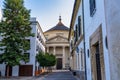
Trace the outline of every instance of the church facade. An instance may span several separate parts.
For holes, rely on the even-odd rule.
[[[54,65],[54,69],[68,69],[70,63],[69,62],[69,55],[70,57],[69,52],[69,45],[68,38],[69,28],[64,25],[61,21],[61,17],[60,15],[58,24],[45,32],[44,33],[44,34],[46,38],[46,47],[45,45],[46,49],[46,53],[47,52],[51,54],[54,54],[56,57],[57,61],[55,67]]]

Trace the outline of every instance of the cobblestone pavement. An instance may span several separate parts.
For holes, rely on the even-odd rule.
[[[10,78],[1,77],[0,80],[34,80],[33,77],[8,77]]]

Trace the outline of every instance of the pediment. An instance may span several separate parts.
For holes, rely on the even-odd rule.
[[[48,42],[68,42],[68,39],[64,37],[60,36],[56,36],[52,38],[47,41]]]

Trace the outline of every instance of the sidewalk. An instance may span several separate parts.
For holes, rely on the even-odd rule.
[[[33,77],[8,77],[10,78],[4,77],[0,77],[0,80],[33,80]]]
[[[27,76],[17,76],[6,78],[8,77],[0,77],[0,80],[43,80],[44,76],[48,75],[46,74],[42,74],[38,76],[29,76],[31,77]]]

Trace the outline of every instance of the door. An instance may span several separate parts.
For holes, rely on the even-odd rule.
[[[96,46],[96,55],[95,53],[96,57],[95,55],[96,59],[96,68],[97,76],[97,80],[101,80],[101,71],[100,58],[99,45],[98,43]]]
[[[19,68],[19,76],[32,76],[33,72],[33,65],[20,65]]]
[[[57,58],[57,62],[56,69],[62,69],[62,58]]]
[[[9,76],[12,76],[12,66],[9,66]],[[7,69],[8,65],[6,65],[5,77],[6,75],[7,77]]]

